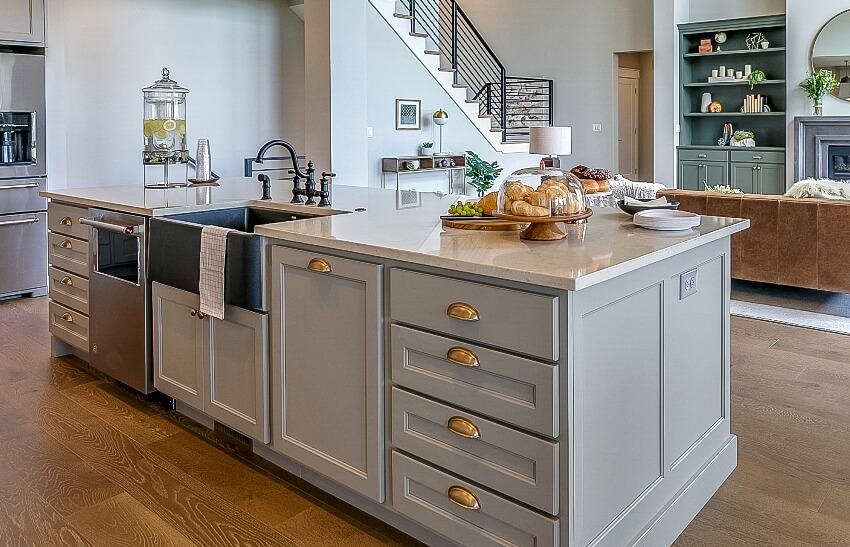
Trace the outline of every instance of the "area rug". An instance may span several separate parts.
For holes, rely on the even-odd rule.
[[[731,311],[732,315],[845,334],[850,334],[850,294],[844,294],[752,282],[732,280]]]

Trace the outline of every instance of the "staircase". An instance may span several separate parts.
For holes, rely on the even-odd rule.
[[[552,124],[553,80],[508,76],[504,66],[485,41],[455,0],[369,0],[373,6],[491,144],[495,150],[506,153],[528,152],[529,128],[533,126],[547,126]]]

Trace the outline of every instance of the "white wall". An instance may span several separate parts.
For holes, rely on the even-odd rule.
[[[678,127],[679,121],[679,44],[677,24],[688,21],[689,13],[688,0],[654,0],[653,38],[654,44],[654,91],[655,97],[654,120],[655,137],[654,148],[654,161],[655,181],[672,187],[676,179],[676,147],[679,141]]]
[[[304,49],[303,24],[283,1],[267,0],[48,0],[47,52],[48,164],[51,188],[140,183],[142,179],[142,89],[160,78],[160,70],[166,65],[180,85],[189,88],[187,126],[190,154],[194,156],[197,138],[210,138],[213,170],[224,177],[241,175],[243,158],[253,156],[263,141],[281,137],[303,147],[304,121],[303,109],[287,106],[304,102]]]
[[[554,79],[554,125],[572,126],[573,144],[571,157],[562,160],[571,166],[579,163],[596,167],[614,168],[616,164],[617,66],[614,52],[651,50],[653,46],[653,0],[530,0],[523,2],[512,0],[461,0],[461,6],[502,61],[511,76],[541,77]],[[603,132],[592,132],[593,123],[602,123]]]
[[[536,165],[541,157],[524,154],[504,154],[496,152],[483,136],[389,26],[375,10],[371,9],[367,11],[368,58],[367,75],[369,83],[367,101],[368,125],[373,127],[373,138],[368,139],[369,186],[380,186],[381,174],[381,158],[418,154],[418,145],[424,141],[432,141],[438,146],[438,130],[431,120],[433,113],[440,107],[449,114],[449,121],[443,128],[443,151],[461,153],[470,149],[489,161],[497,161],[504,168],[503,177],[520,168]],[[397,98],[422,99],[422,129],[418,131],[395,130],[395,102]],[[423,174],[406,174],[402,179],[402,188],[415,188],[421,190],[448,190],[448,177],[443,173]],[[387,180],[388,187],[395,187],[395,178],[390,175]]]

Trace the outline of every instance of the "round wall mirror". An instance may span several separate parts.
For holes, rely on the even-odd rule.
[[[850,9],[838,14],[824,24],[816,36],[811,49],[811,66],[813,71],[824,69],[832,70],[839,78],[841,82],[832,95],[841,100],[850,101]]]

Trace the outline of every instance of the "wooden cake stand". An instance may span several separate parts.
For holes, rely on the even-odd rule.
[[[561,222],[568,223],[579,223],[583,222],[592,215],[592,210],[588,207],[584,212],[572,215],[553,217],[530,217],[504,214],[500,213],[492,213],[494,217],[505,220],[520,222],[530,223],[529,227],[520,233],[520,239],[539,241],[554,241],[563,239],[567,236],[556,224]]]

